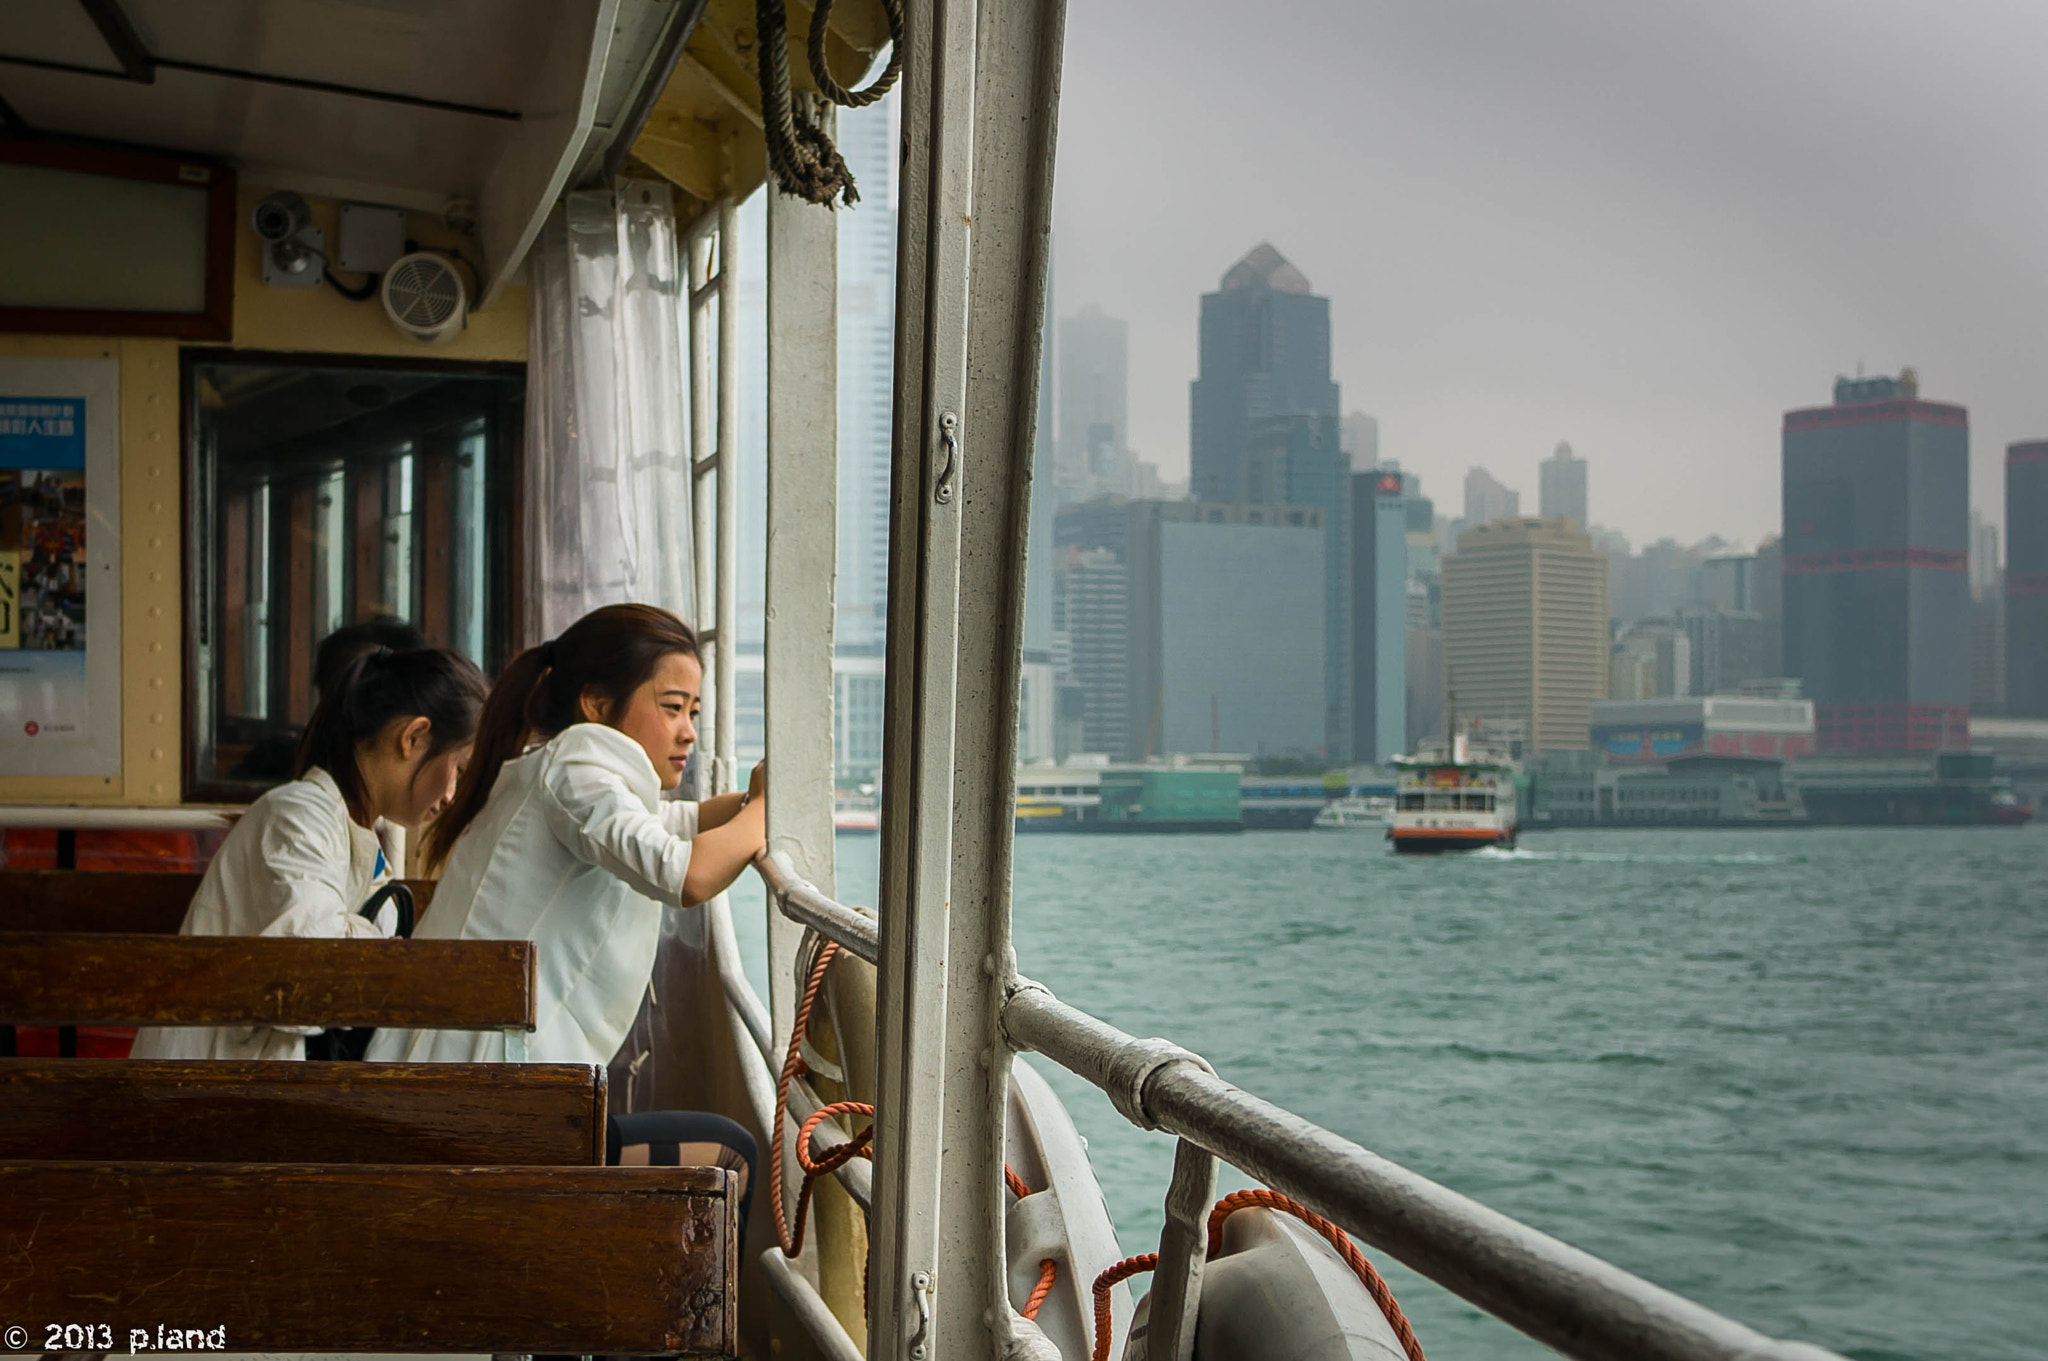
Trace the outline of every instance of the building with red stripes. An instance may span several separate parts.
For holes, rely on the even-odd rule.
[[[1967,746],[1971,686],[1968,557],[1968,417],[1961,406],[1921,400],[1911,369],[1896,378],[1837,379],[1831,406],[1789,411],[1783,420],[1783,636],[1785,672],[1801,678],[1815,708],[1818,745],[1824,751],[1881,753]]]
[[[2016,718],[2048,718],[2048,440],[2015,443],[2008,447],[2006,462],[2006,514],[2007,560],[2005,584],[2006,714]]]

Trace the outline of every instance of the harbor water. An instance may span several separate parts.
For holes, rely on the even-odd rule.
[[[1394,858],[1373,833],[1316,832],[1215,836],[1021,838],[1016,849],[1016,935],[1020,967],[1070,1001],[1133,1033],[1165,1035],[1207,1056],[1224,1077],[1477,1199],[1754,1326],[1870,1361],[1990,1361],[2048,1352],[2048,829],[1578,832],[1524,838],[1519,851]],[[1039,1061],[1085,1134],[1126,1252],[1155,1246],[1172,1140],[1129,1128],[1094,1090]],[[1407,1271],[1381,1261],[1433,1361],[1537,1357],[1551,1354]],[[874,902],[876,839],[840,837],[840,897]],[[752,884],[734,909],[758,981],[760,892]],[[1224,1168],[1223,1190],[1247,1183]]]

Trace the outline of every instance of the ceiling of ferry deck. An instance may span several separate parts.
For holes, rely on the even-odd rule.
[[[116,9],[156,67],[152,81],[124,79],[122,57],[83,4],[67,0],[0,0],[0,98],[28,130],[213,156],[235,163],[246,175],[320,179],[383,189],[386,197],[419,196],[418,206],[436,206],[451,195],[474,195],[527,107],[555,28],[556,0],[452,0],[432,5],[385,0],[120,0]],[[398,95],[451,107],[396,102],[255,79],[250,74]]]

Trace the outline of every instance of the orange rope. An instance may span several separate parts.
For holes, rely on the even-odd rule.
[[[1035,1320],[1057,1277],[1057,1262],[1052,1259],[1046,1259],[1041,1262],[1040,1276],[1038,1283],[1021,1311],[1021,1316],[1027,1320]]]
[[[815,1002],[829,966],[841,947],[829,940],[823,942],[810,972],[793,1022],[785,1063],[777,1085],[773,1141],[774,1156],[769,1183],[769,1201],[779,1244],[787,1257],[801,1254],[808,1210],[817,1178],[831,1173],[856,1157],[872,1157],[874,1107],[870,1104],[849,1101],[830,1104],[813,1113],[801,1124],[794,1153],[805,1178],[798,1192],[794,1229],[789,1225],[784,1207],[782,1140],[786,1126],[788,1094],[793,1082],[811,1071],[801,1053]],[[823,1120],[844,1114],[863,1116],[871,1122],[845,1142],[824,1149],[813,1158],[810,1151],[814,1130]],[[1034,1319],[1056,1280],[1057,1264],[1052,1258],[1042,1261],[1039,1281],[1021,1314],[1027,1319]],[[1020,1200],[1034,1193],[1020,1176],[1005,1164],[1004,1173],[1007,1188]]]
[[[1213,1259],[1221,1253],[1223,1224],[1235,1210],[1256,1206],[1292,1215],[1307,1224],[1329,1243],[1350,1266],[1386,1318],[1410,1361],[1425,1361],[1424,1354],[1410,1324],[1385,1281],[1339,1227],[1284,1195],[1262,1187],[1228,1194],[1216,1204],[1208,1221],[1207,1257]],[[1094,1361],[1107,1361],[1110,1345],[1111,1316],[1110,1291],[1116,1283],[1156,1267],[1157,1254],[1147,1254],[1122,1261],[1098,1276],[1093,1288],[1096,1320]]]
[[[1156,1267],[1158,1256],[1155,1252],[1124,1259],[1103,1272],[1095,1281],[1093,1288],[1096,1334],[1092,1361],[1107,1361],[1111,1343],[1111,1306],[1110,1291],[1115,1285],[1132,1276],[1152,1270]]]

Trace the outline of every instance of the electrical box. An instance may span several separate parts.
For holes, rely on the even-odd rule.
[[[403,210],[358,204],[344,204],[339,211],[338,244],[334,265],[344,272],[381,274],[406,252],[406,215]]]

